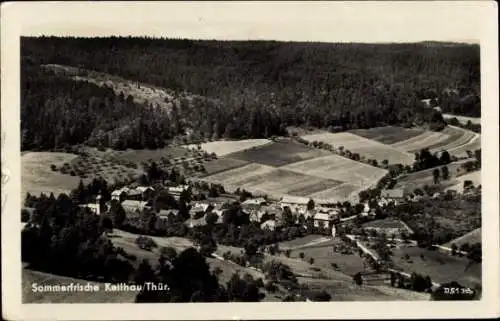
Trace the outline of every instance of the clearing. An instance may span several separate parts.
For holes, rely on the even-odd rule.
[[[458,247],[466,243],[470,245],[478,243],[482,243],[482,239],[481,228],[478,228],[474,230],[449,242],[442,245],[442,246],[451,248],[452,244],[454,244]]]
[[[224,156],[229,154],[238,152],[253,148],[271,143],[271,141],[267,139],[247,139],[245,140],[225,140],[208,142],[200,144],[202,150],[210,153],[214,153],[218,156]],[[197,148],[198,144],[189,144],[182,147],[191,148]],[[231,156],[229,157],[236,158]]]
[[[329,152],[321,150],[309,148],[299,143],[287,140],[283,140],[277,141],[268,144],[227,155],[229,157],[246,161],[259,163],[270,166],[275,166],[277,167],[286,165],[292,163],[331,154]]]
[[[51,192],[57,195],[61,193],[68,193],[78,186],[79,178],[75,176],[64,175],[56,171],[52,171],[50,167],[52,163],[58,168],[65,163],[69,163],[78,157],[74,154],[50,152],[26,152],[21,157],[21,181],[22,199],[24,200],[26,193],[30,193],[34,195],[39,195],[44,192],[48,196]]]
[[[382,127],[377,127],[368,129],[364,129],[350,130],[349,132],[359,136],[377,141],[381,143],[389,145],[415,137],[423,133],[423,130],[416,128],[407,128],[392,126],[386,126]]]
[[[481,264],[475,263],[471,263],[468,259],[461,257],[449,255],[436,250],[432,250],[422,249],[418,247],[403,247],[393,249],[393,253],[392,257],[394,262],[397,267],[408,273],[416,272],[417,273],[430,276],[433,282],[444,283],[452,281],[456,281],[464,286],[476,288],[481,284]],[[406,254],[410,256],[410,260],[403,259]]]
[[[374,140],[368,139],[348,132],[332,133],[325,132],[318,134],[314,134],[302,136],[302,138],[310,142],[319,141],[330,144],[337,149],[342,146],[354,153],[358,153],[362,157],[366,159],[375,159],[379,164],[386,160],[391,164],[396,164],[411,165],[414,161],[414,155],[393,147],[378,142]]]
[[[77,68],[70,66],[54,64],[47,65],[42,65],[42,67],[65,75],[76,81],[83,81],[95,84],[101,87],[108,86],[115,92],[116,95],[124,94],[125,98],[130,95],[136,103],[157,106],[164,108],[169,111],[171,111],[175,98],[174,97],[174,92],[166,89],[125,79],[117,76],[99,72]]]
[[[459,184],[461,182],[459,180],[462,172],[461,167],[467,160],[462,160],[445,165],[416,172],[407,174],[399,178],[395,187],[393,188],[403,188],[406,193],[413,193],[416,188],[423,188],[425,185],[432,186],[434,185],[433,170],[437,168],[441,171],[444,166],[447,166],[449,171],[449,180],[444,180],[440,179],[439,185],[443,190]]]

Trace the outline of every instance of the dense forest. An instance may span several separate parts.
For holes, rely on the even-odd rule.
[[[284,134],[286,126],[308,126],[344,130],[389,125],[426,126],[439,131],[445,124],[438,112],[430,112],[420,100],[434,97],[445,111],[472,116],[480,115],[480,92],[479,47],[474,45],[428,46],[423,44],[339,44],[256,41],[226,42],[139,38],[67,38],[41,37],[22,39],[22,112],[23,148],[27,149],[35,147],[52,148],[67,144],[83,143],[121,148],[160,148],[169,138],[185,134],[188,128],[199,138],[257,138]],[[195,95],[197,99],[178,99],[169,114],[155,106],[139,106],[127,97],[113,97],[111,90],[47,75],[37,67],[42,64],[63,64],[116,75],[131,80]]]

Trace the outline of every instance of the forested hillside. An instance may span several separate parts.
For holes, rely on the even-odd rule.
[[[310,126],[342,130],[388,125],[427,125],[434,130],[440,130],[445,124],[439,113],[431,112],[421,103],[420,99],[437,97],[446,110],[460,111],[475,116],[480,113],[479,84],[479,47],[471,45],[446,46],[418,44],[334,44],[312,43],[194,41],[139,38],[42,38],[22,38],[22,112],[23,148],[38,146],[52,148],[63,144],[88,143],[119,148],[160,147],[163,141],[191,129],[200,137],[255,138],[283,134],[286,126]],[[69,80],[45,75],[36,67],[41,64],[63,64],[117,75],[127,79],[206,97],[192,100],[179,99],[172,114],[151,106],[138,106],[124,97],[112,98],[112,91],[85,83],[74,84]]]

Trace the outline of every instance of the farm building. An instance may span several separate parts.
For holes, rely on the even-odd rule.
[[[309,202],[311,199],[304,197],[300,197],[287,195],[282,197],[280,201],[281,208],[284,209],[285,207],[289,207],[292,212],[297,212],[303,214],[307,211],[307,206]]]
[[[373,230],[380,234],[384,234],[387,236],[393,235],[400,236],[404,233],[409,234],[414,234],[413,230],[408,227],[405,223],[400,220],[392,218],[387,218],[385,219],[372,221],[364,224],[363,227],[366,230]]]
[[[223,221],[224,215],[228,210],[228,208],[224,205],[226,204],[216,204],[212,210],[213,213],[217,214],[218,218],[217,223],[222,223]]]
[[[143,201],[131,200],[126,200],[121,203],[121,205],[127,214],[131,213],[140,212],[141,212],[149,208],[147,205],[147,202]]]
[[[129,190],[126,196],[126,200],[130,200],[141,201],[142,199],[142,195],[141,191],[140,191],[136,189],[132,189],[130,190]]]
[[[192,228],[206,225],[207,223],[204,215],[203,217],[196,219],[188,219],[184,224],[190,228]]]

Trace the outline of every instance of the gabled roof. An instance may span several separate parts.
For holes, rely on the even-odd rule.
[[[382,197],[393,198],[403,198],[404,194],[404,190],[402,189],[388,189],[390,190],[386,190],[382,191]]]
[[[310,200],[310,199],[306,197],[302,197],[289,195],[282,196],[281,203],[295,204],[300,205],[307,205]]]
[[[145,201],[127,200],[126,200],[121,203],[121,204],[124,209],[136,209],[143,210],[147,204],[147,202]]]
[[[148,190],[153,190],[154,192],[154,188],[153,187],[145,186],[138,186],[135,190],[139,191],[139,192],[143,193]]]
[[[314,220],[318,220],[329,221],[330,219],[330,214],[326,213],[316,213],[313,217]]]

